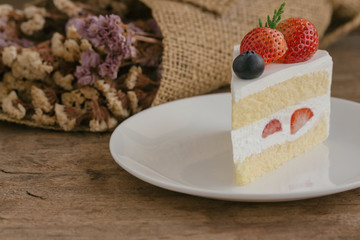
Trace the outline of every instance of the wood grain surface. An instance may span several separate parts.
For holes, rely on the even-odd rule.
[[[0,122],[0,239],[190,239],[360,239],[360,189],[353,190],[325,197],[291,202],[273,203],[248,203],[221,201],[196,197],[169,191],[153,186],[134,177],[117,165],[110,155],[109,144],[110,134],[66,133],[35,129],[4,122]],[[328,49],[334,61],[332,96],[360,102],[360,29],[343,38]]]

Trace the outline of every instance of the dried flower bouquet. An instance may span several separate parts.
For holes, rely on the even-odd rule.
[[[34,5],[29,5],[22,10],[18,10],[9,5],[0,5],[0,50],[1,54],[0,69],[1,76],[0,83],[0,114],[5,114],[16,121],[34,122],[34,126],[57,128],[67,131],[78,130],[88,130],[96,132],[111,131],[120,121],[150,106],[156,94],[159,84],[161,72],[162,36],[158,26],[151,16],[137,16],[133,14],[131,18],[127,18],[126,12],[130,11],[124,3],[119,2],[109,10],[97,9],[83,3],[66,0],[55,0],[51,1],[40,1]]]

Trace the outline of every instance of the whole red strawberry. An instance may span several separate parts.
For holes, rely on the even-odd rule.
[[[275,8],[273,17],[268,16],[264,27],[262,27],[261,19],[259,19],[259,27],[254,29],[245,35],[241,42],[240,49],[240,54],[247,51],[254,51],[258,54],[263,58],[266,65],[280,58],[284,55],[287,50],[287,44],[284,37],[282,33],[275,29],[277,23],[280,21],[284,6],[285,6],[285,1],[277,11]]]
[[[240,54],[247,51],[254,51],[258,54],[264,59],[265,65],[270,63],[279,59],[284,55],[287,50],[287,45],[284,37],[282,33],[274,29],[267,27],[259,27],[254,29],[244,36],[241,42],[240,49]]]
[[[291,18],[284,20],[277,24],[276,29],[280,31],[284,36],[288,47],[288,51],[277,61],[283,63],[294,63],[306,61],[310,59],[314,55],[318,48],[319,40],[316,28],[311,22],[305,19],[301,18]]]

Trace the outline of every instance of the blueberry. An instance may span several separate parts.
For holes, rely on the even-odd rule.
[[[238,77],[242,79],[253,79],[258,77],[263,73],[265,66],[265,64],[263,58],[259,55],[253,51],[246,51],[241,54],[234,59],[233,64],[233,70]]]

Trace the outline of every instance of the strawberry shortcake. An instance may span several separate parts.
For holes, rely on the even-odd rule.
[[[297,18],[291,18],[279,22],[284,3],[275,13],[273,18],[269,18],[264,28],[261,24],[244,37],[240,44],[234,47],[233,71],[231,84],[232,100],[232,128],[231,133],[233,148],[233,158],[235,169],[236,181],[238,185],[244,185],[249,183],[280,166],[289,160],[323,142],[328,137],[329,131],[330,103],[330,92],[333,62],[327,51],[317,49],[319,40],[315,26],[305,19]]]

